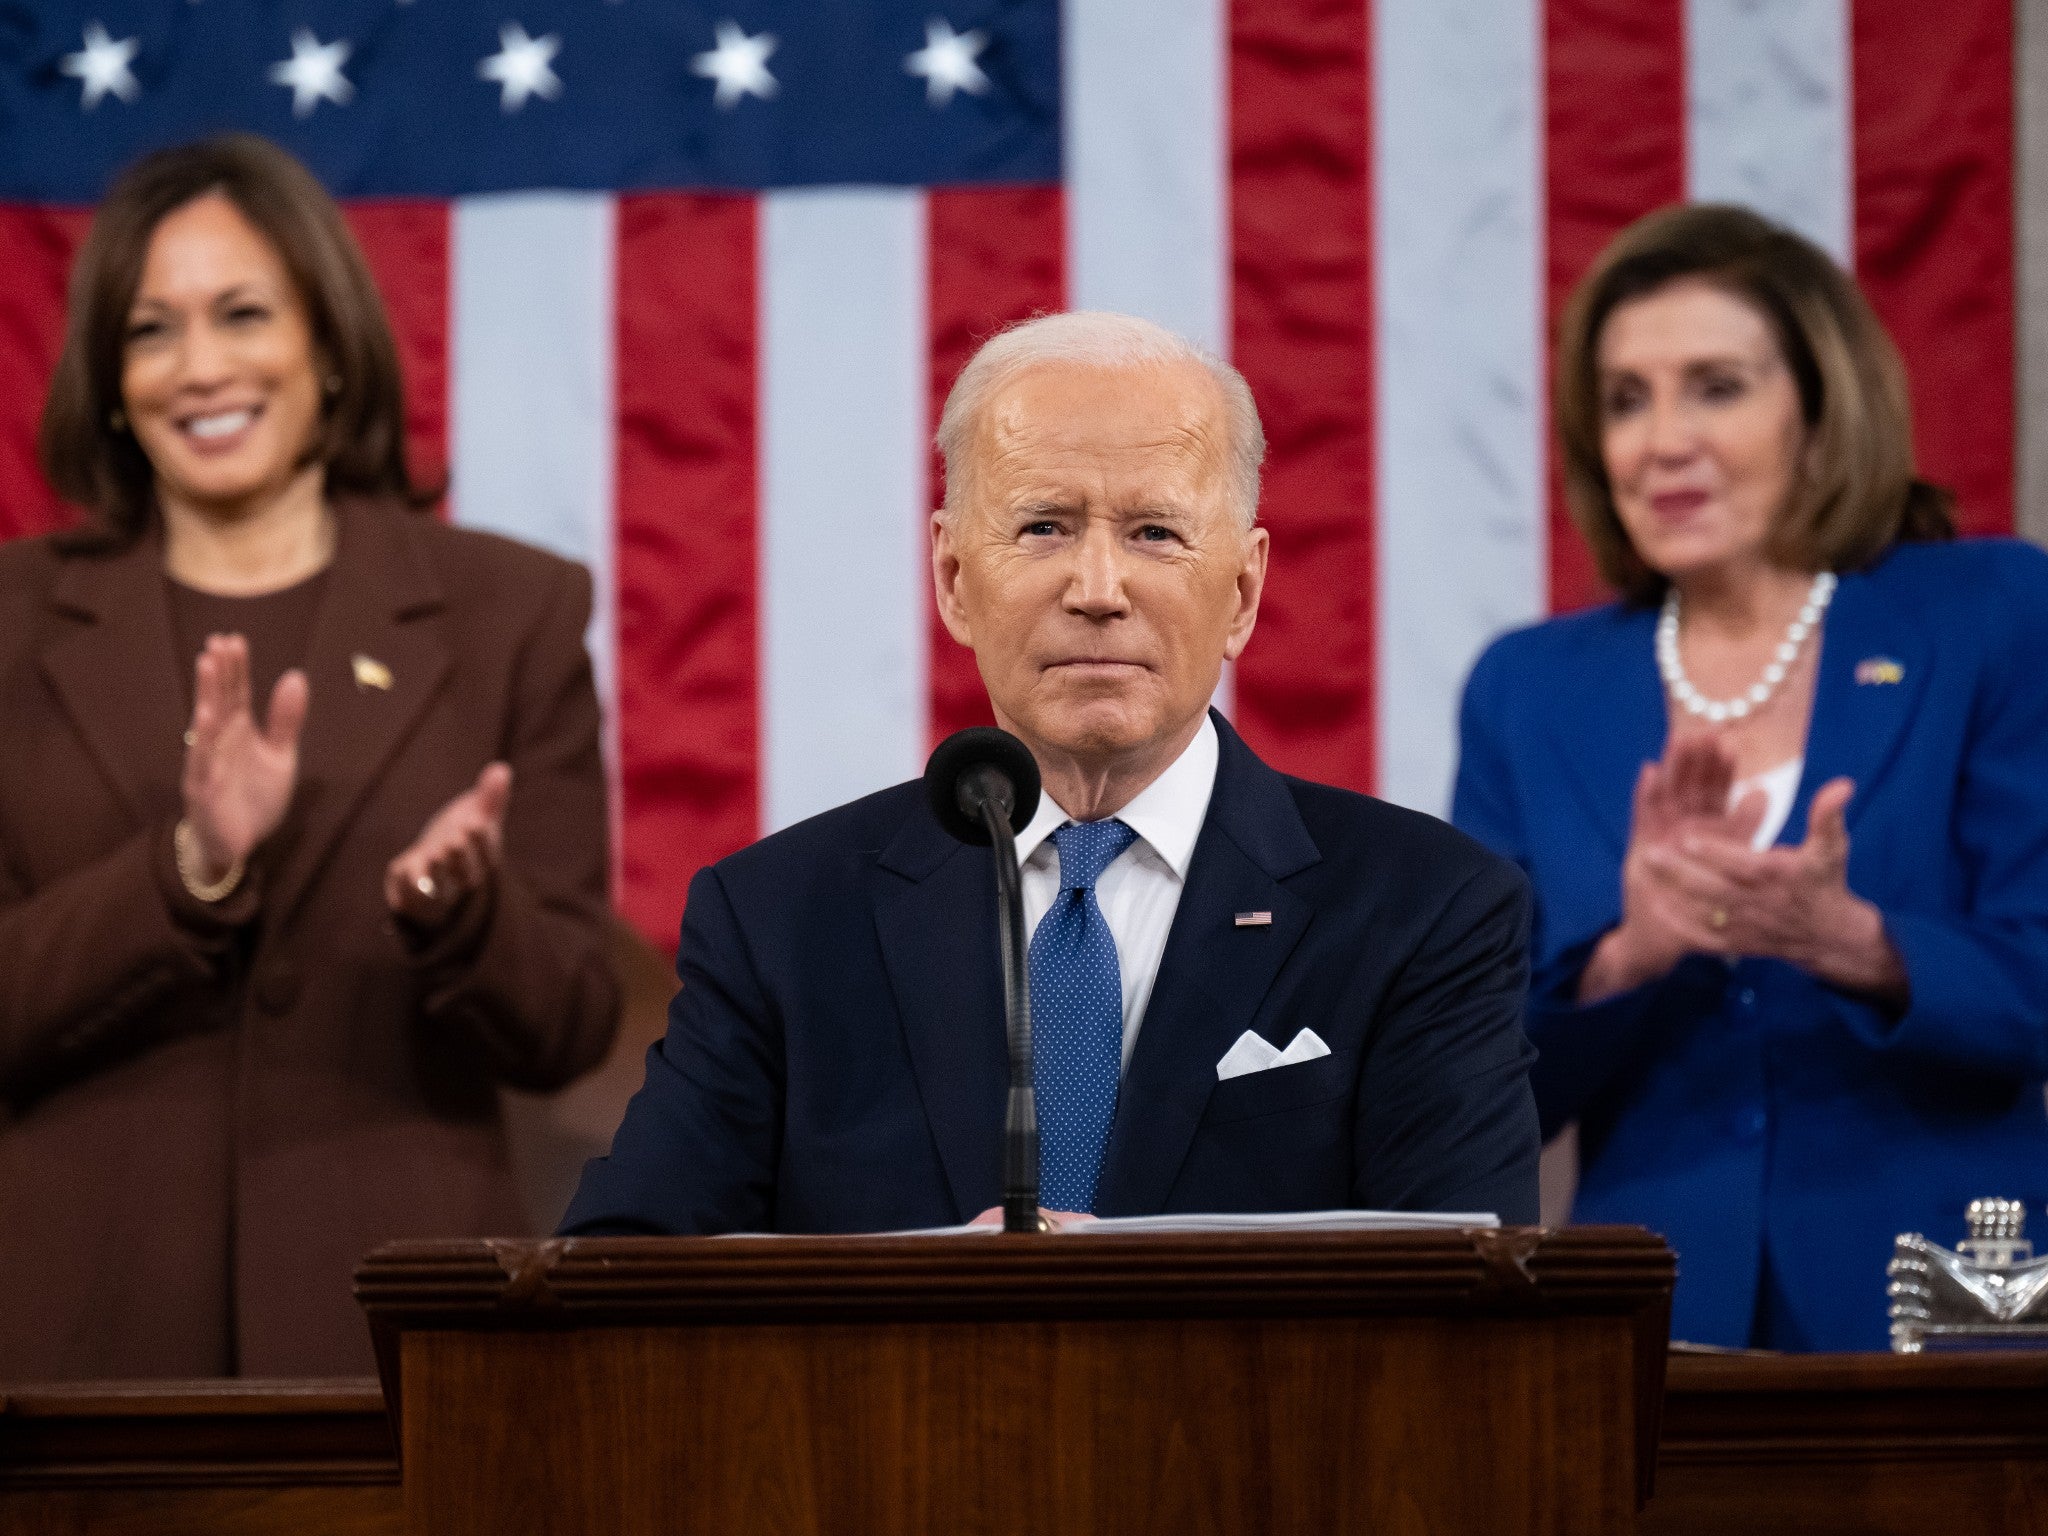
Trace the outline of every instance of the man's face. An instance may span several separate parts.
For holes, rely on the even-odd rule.
[[[940,614],[955,639],[972,648],[999,721],[1034,749],[1103,769],[1190,738],[1218,682],[1223,661],[1239,656],[1253,628],[1266,562],[1266,531],[1245,529],[1231,502],[1223,396],[1209,373],[1192,363],[1111,368],[1046,363],[1017,376],[991,397],[977,424],[967,496],[949,518],[935,519],[933,563]]]

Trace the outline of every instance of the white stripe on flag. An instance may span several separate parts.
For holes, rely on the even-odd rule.
[[[588,565],[593,575],[594,610],[588,638],[606,722],[607,763],[615,764],[613,524],[615,470],[614,387],[615,201],[607,194],[549,192],[479,196],[456,200],[451,220],[451,509],[456,522],[516,537]]]
[[[1534,0],[1403,0],[1375,7],[1374,37],[1378,703],[1379,793],[1392,800],[1441,815],[1447,810],[1456,749],[1456,705],[1464,676],[1483,644],[1504,629],[1540,617],[1546,604],[1545,456],[1540,109],[1540,5]]]
[[[1226,213],[1226,25],[1222,0],[1067,0],[1062,13],[1063,126],[1070,308],[1112,310],[1144,316],[1225,356],[1229,345],[1229,232]]]
[[[1226,358],[1230,350],[1227,100],[1228,28],[1224,0],[1067,0],[1062,9],[1063,152],[1067,235],[1067,295],[1070,309],[1120,311],[1148,318]],[[1227,713],[1232,693],[1233,669],[1226,665],[1214,702]]]
[[[1687,116],[1688,190],[1693,199],[1746,204],[1806,235],[1847,265],[1852,245],[1849,0],[1687,0],[1688,110]]]
[[[760,458],[762,831],[771,831],[921,772],[928,728],[926,635],[928,416],[926,208],[923,193],[888,188],[781,191],[763,197],[760,230]]]

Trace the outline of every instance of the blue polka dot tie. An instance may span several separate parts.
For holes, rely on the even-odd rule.
[[[1091,1213],[1119,1087],[1123,1027],[1122,980],[1114,940],[1096,897],[1095,885],[1102,872],[1138,835],[1119,820],[1060,826],[1052,835],[1058,854],[1061,890],[1038,926],[1028,950],[1034,1038],[1036,1112],[1040,1130],[1040,1203],[1049,1209]]]

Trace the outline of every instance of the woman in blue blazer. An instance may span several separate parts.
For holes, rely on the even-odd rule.
[[[1556,408],[1573,516],[1622,602],[1508,634],[1483,655],[1466,686],[1454,821],[1526,870],[1538,897],[1529,1031],[1541,1053],[1534,1080],[1547,1135],[1580,1124],[1577,1221],[1642,1223],[1666,1234],[1680,1256],[1673,1335],[1700,1342],[1796,1349],[1881,1349],[1887,1341],[1885,1266],[1895,1234],[1913,1230],[1953,1243],[1971,1197],[2009,1194],[2041,1213],[2048,1174],[2048,554],[2011,541],[1953,542],[1945,495],[1913,477],[1903,374],[1889,341],[1849,279],[1812,245],[1739,209],[1688,206],[1655,213],[1621,235],[1580,286],[1560,336]]]

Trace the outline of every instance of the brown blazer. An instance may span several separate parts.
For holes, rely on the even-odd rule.
[[[211,909],[185,893],[172,860],[191,660],[173,654],[159,537],[112,556],[68,555],[41,538],[0,547],[0,1379],[368,1373],[373,1362],[349,1278],[364,1250],[392,1237],[521,1232],[495,1087],[559,1086],[601,1059],[616,1027],[619,997],[606,954],[607,823],[597,704],[583,638],[592,592],[584,569],[528,547],[373,503],[338,506],[339,544],[307,655],[312,698],[293,806],[237,893]],[[400,935],[381,899],[384,866],[494,758],[514,766],[502,879],[423,950]],[[388,689],[356,679],[359,654],[389,669]]]

